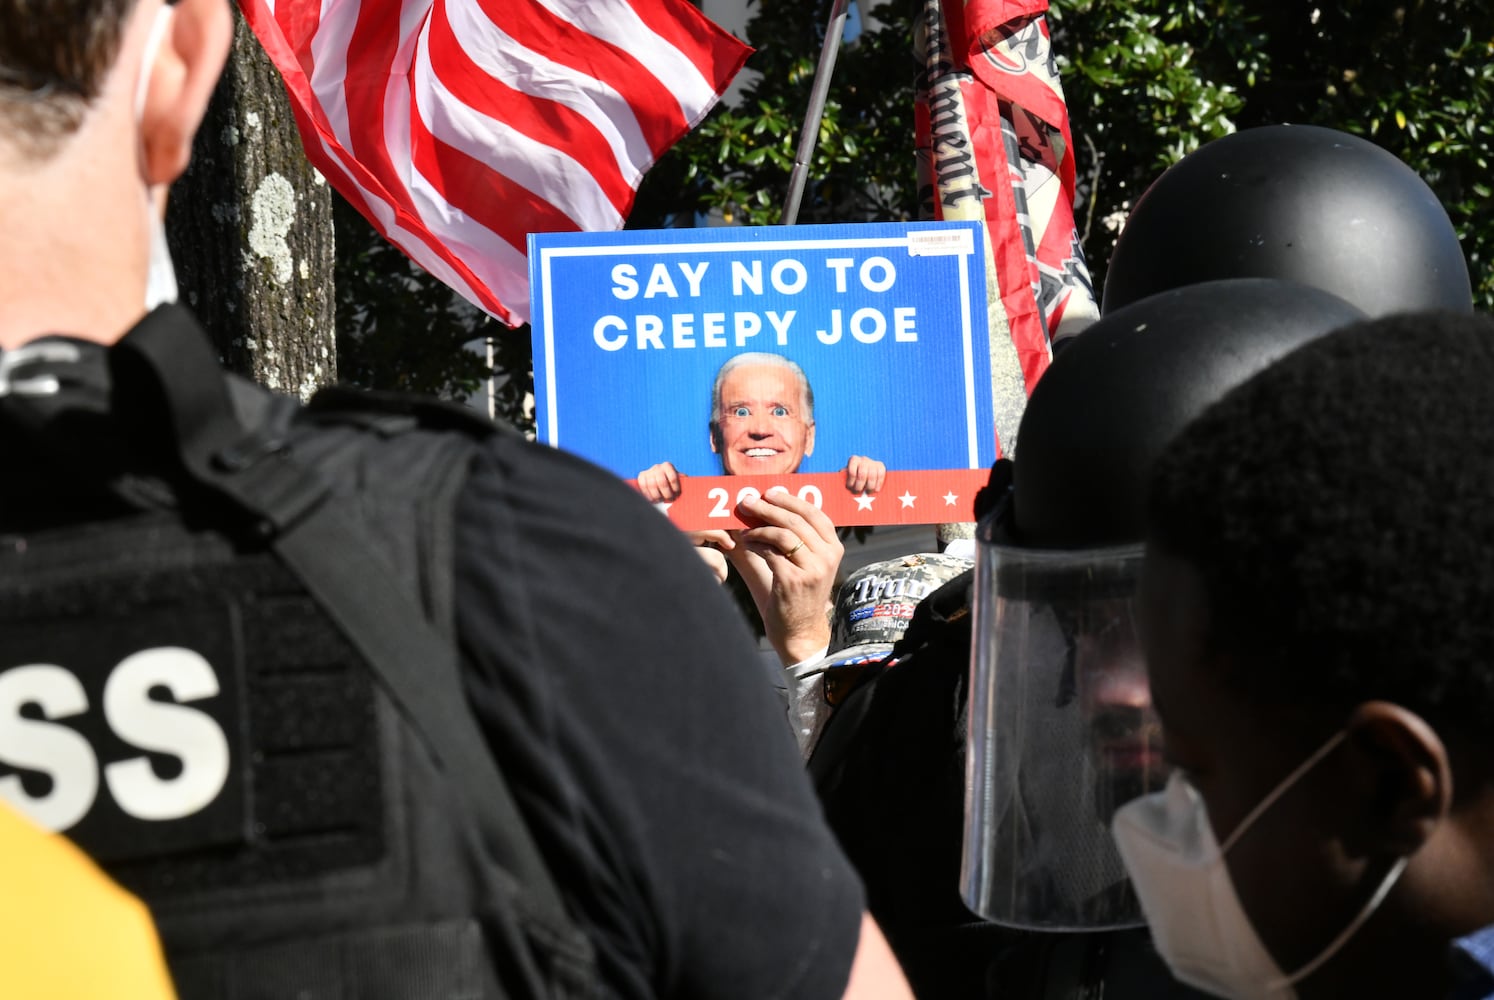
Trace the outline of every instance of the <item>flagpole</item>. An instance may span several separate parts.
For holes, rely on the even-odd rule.
[[[807,170],[816,146],[830,83],[849,12],[849,0],[834,0],[811,92],[810,103],[801,132],[785,205],[780,224],[791,225],[796,223],[807,179]]]
[[[486,361],[489,372],[487,391],[487,407],[490,420],[497,422],[497,386],[495,338],[490,336],[486,338]]]

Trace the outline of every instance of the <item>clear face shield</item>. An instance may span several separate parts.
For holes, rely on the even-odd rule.
[[[977,554],[962,886],[967,904],[984,918],[1009,926],[1050,931],[1081,931],[1140,926],[1145,922],[1108,829],[1116,809],[1131,799],[1165,785],[1160,726],[1151,707],[1147,679],[1135,628],[1134,601],[1142,558],[1142,546],[1069,551],[1016,548],[995,543],[988,523],[981,528]]]

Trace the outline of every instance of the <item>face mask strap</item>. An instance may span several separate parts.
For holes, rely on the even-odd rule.
[[[1409,858],[1403,856],[1396,860],[1373,894],[1348,925],[1314,958],[1296,971],[1267,984],[1268,991],[1275,992],[1289,988],[1312,974],[1333,957],[1353,936],[1377,909],[1397,882],[1409,862]],[[1221,858],[1260,815],[1296,784],[1302,776],[1338,747],[1347,738],[1347,732],[1341,729],[1289,774],[1266,796],[1257,804],[1235,828],[1220,850]]]
[[[145,297],[145,307],[148,312],[161,304],[176,301],[179,293],[165,233],[164,224],[147,191],[145,206],[150,237],[150,250]],[[146,41],[135,96],[134,114],[137,125],[141,123],[150,82],[156,59],[173,21],[174,8],[168,3],[157,10]]]
[[[143,56],[134,102],[134,113],[137,124],[142,117],[155,61],[173,19],[174,9],[169,5],[164,5],[157,11],[144,47]]]
[[[1295,972],[1269,984],[1268,990],[1279,990],[1293,985],[1309,976],[1335,955],[1361,927],[1377,909],[1394,886],[1409,862],[1409,857],[1403,856],[1397,859],[1375,892],[1345,929],[1316,957]]]
[[[1227,853],[1231,848],[1262,814],[1298,782],[1300,778],[1336,748],[1346,737],[1346,731],[1340,730],[1289,774],[1248,813],[1235,827],[1227,839],[1220,847],[1221,856]]]

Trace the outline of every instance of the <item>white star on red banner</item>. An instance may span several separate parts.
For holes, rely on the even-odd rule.
[[[914,524],[950,520],[986,481],[989,473],[984,469],[957,469],[953,470],[889,470],[881,491],[854,493],[846,489],[844,473],[803,473],[781,476],[681,476],[682,493],[669,504],[656,504],[675,524],[687,530],[752,527],[736,513],[743,500],[785,491],[821,510],[836,526]]]

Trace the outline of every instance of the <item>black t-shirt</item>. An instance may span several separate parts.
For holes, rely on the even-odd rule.
[[[798,760],[797,749],[738,612],[678,531],[620,481],[573,456],[504,436],[479,459],[457,510],[457,627],[468,672],[467,694],[572,913],[597,946],[602,977],[616,997],[808,998],[841,996],[858,939],[863,900],[859,883],[831,835]]]

